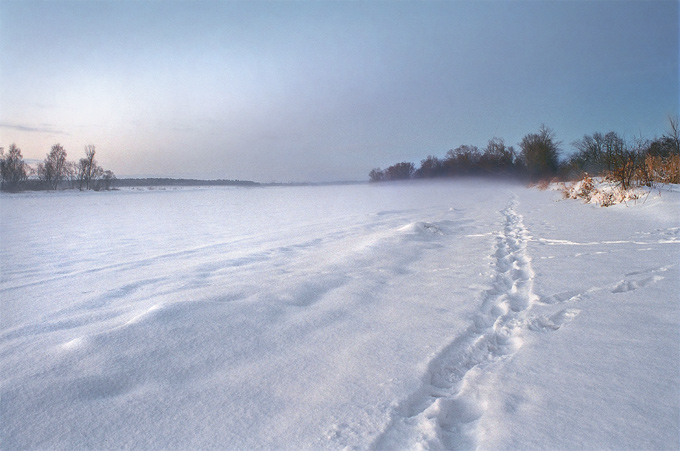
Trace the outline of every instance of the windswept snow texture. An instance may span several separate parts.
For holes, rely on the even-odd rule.
[[[680,445],[680,193],[671,189],[649,195],[646,201],[603,209],[518,185],[451,182],[312,187],[212,188],[94,193],[29,193],[1,196],[0,253],[0,448],[5,449],[614,449],[677,449]]]

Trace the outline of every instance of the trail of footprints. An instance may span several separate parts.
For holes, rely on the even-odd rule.
[[[420,443],[428,446],[458,449],[475,447],[475,434],[476,422],[484,413],[485,400],[479,398],[484,395],[475,392],[475,384],[467,383],[478,375],[480,370],[499,361],[516,352],[523,344],[522,331],[528,329],[536,331],[550,331],[558,329],[577,315],[579,310],[565,309],[548,317],[528,315],[528,311],[539,300],[533,290],[534,273],[526,249],[530,236],[523,223],[522,218],[515,210],[519,202],[513,198],[502,213],[505,218],[503,230],[497,235],[494,257],[495,274],[492,287],[484,292],[481,309],[474,319],[474,323],[463,334],[440,353],[428,366],[429,380],[399,408],[400,414],[383,435],[375,443],[375,449],[388,449],[397,444],[398,438],[408,434]]]
[[[505,219],[504,228],[497,236],[494,257],[495,277],[491,288],[483,293],[481,310],[474,319],[474,324],[432,360],[428,368],[429,381],[425,380],[424,386],[398,407],[398,412],[387,429],[374,443],[374,449],[393,449],[407,435],[425,448],[472,449],[476,447],[476,432],[477,422],[483,414],[487,403],[474,380],[483,374],[482,369],[501,361],[514,353],[523,345],[523,331],[548,332],[557,330],[581,313],[579,309],[565,308],[549,316],[533,314],[530,309],[536,304],[551,304],[572,303],[599,291],[608,291],[615,294],[634,290],[655,283],[664,278],[661,274],[672,267],[662,267],[626,274],[624,280],[605,286],[556,294],[540,300],[533,290],[534,274],[527,252],[527,244],[531,238],[523,223],[523,217],[516,212],[517,201],[514,197],[502,212]]]
[[[504,228],[496,238],[495,265],[495,277],[491,288],[484,292],[481,309],[461,346],[456,344],[443,352],[430,366],[432,388],[443,388],[445,397],[438,397],[438,393],[430,393],[434,401],[428,408],[434,414],[431,418],[435,423],[435,430],[441,430],[441,436],[434,439],[448,448],[466,448],[475,446],[475,422],[483,415],[485,402],[471,386],[466,387],[466,379],[475,377],[477,368],[481,369],[515,353],[523,345],[522,330],[528,328],[535,330],[555,330],[578,314],[578,310],[564,310],[550,317],[531,317],[526,313],[538,299],[533,289],[535,275],[527,251],[527,244],[530,238],[520,215],[515,210],[518,204],[516,198],[501,212],[505,218]],[[427,409],[423,412],[427,418],[429,413]]]

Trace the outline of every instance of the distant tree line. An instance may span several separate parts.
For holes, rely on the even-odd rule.
[[[76,188],[80,190],[110,190],[116,178],[113,172],[102,168],[95,158],[96,150],[94,145],[85,146],[85,156],[76,162],[68,161],[65,149],[59,144],[55,144],[42,162],[38,163],[37,167],[33,168],[24,161],[20,150],[15,144],[11,144],[7,153],[0,147],[0,187],[3,191],[16,192],[26,189],[37,190],[56,190],[62,188]]]
[[[492,138],[484,149],[471,145],[463,145],[448,151],[443,159],[431,155],[422,160],[418,169],[412,162],[400,162],[385,169],[375,168],[369,172],[370,182],[433,178],[473,176],[508,177],[519,178],[535,182],[540,180],[580,178],[585,174],[606,176],[626,188],[634,183],[649,184],[654,181],[669,183],[680,183],[680,129],[677,118],[670,117],[670,130],[661,137],[651,140],[638,138],[628,142],[615,132],[589,134],[571,144],[576,152],[561,160],[562,143],[556,139],[554,131],[545,125],[541,126],[537,132],[525,135],[519,144],[519,151],[505,144],[502,138]]]
[[[230,180],[221,180],[223,179],[213,180],[183,179],[166,178],[124,178],[116,180],[116,187],[146,187],[169,186],[259,186],[262,184],[252,181]]]
[[[118,179],[112,171],[103,169],[95,159],[96,151],[95,146],[89,145],[85,147],[85,156],[76,162],[68,161],[65,149],[59,144],[54,144],[43,161],[39,162],[35,168],[27,164],[24,160],[20,150],[15,144],[11,144],[7,152],[0,146],[0,189],[9,192],[16,192],[24,190],[56,190],[61,189],[96,190],[109,190],[115,187],[198,186],[260,186],[257,182],[236,180],[211,180],[160,178],[128,178]]]

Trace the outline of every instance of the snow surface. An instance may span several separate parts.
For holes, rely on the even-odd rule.
[[[561,193],[508,184],[450,182],[311,187],[195,188],[84,193],[71,192],[0,195],[0,449],[576,449],[679,449],[680,440],[680,194],[677,189],[653,194],[643,203],[603,208],[561,198]]]

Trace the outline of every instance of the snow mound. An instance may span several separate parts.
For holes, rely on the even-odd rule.
[[[440,235],[444,235],[444,233],[438,225],[426,222],[416,222],[404,226],[399,228],[398,230],[405,233],[422,236]]]

